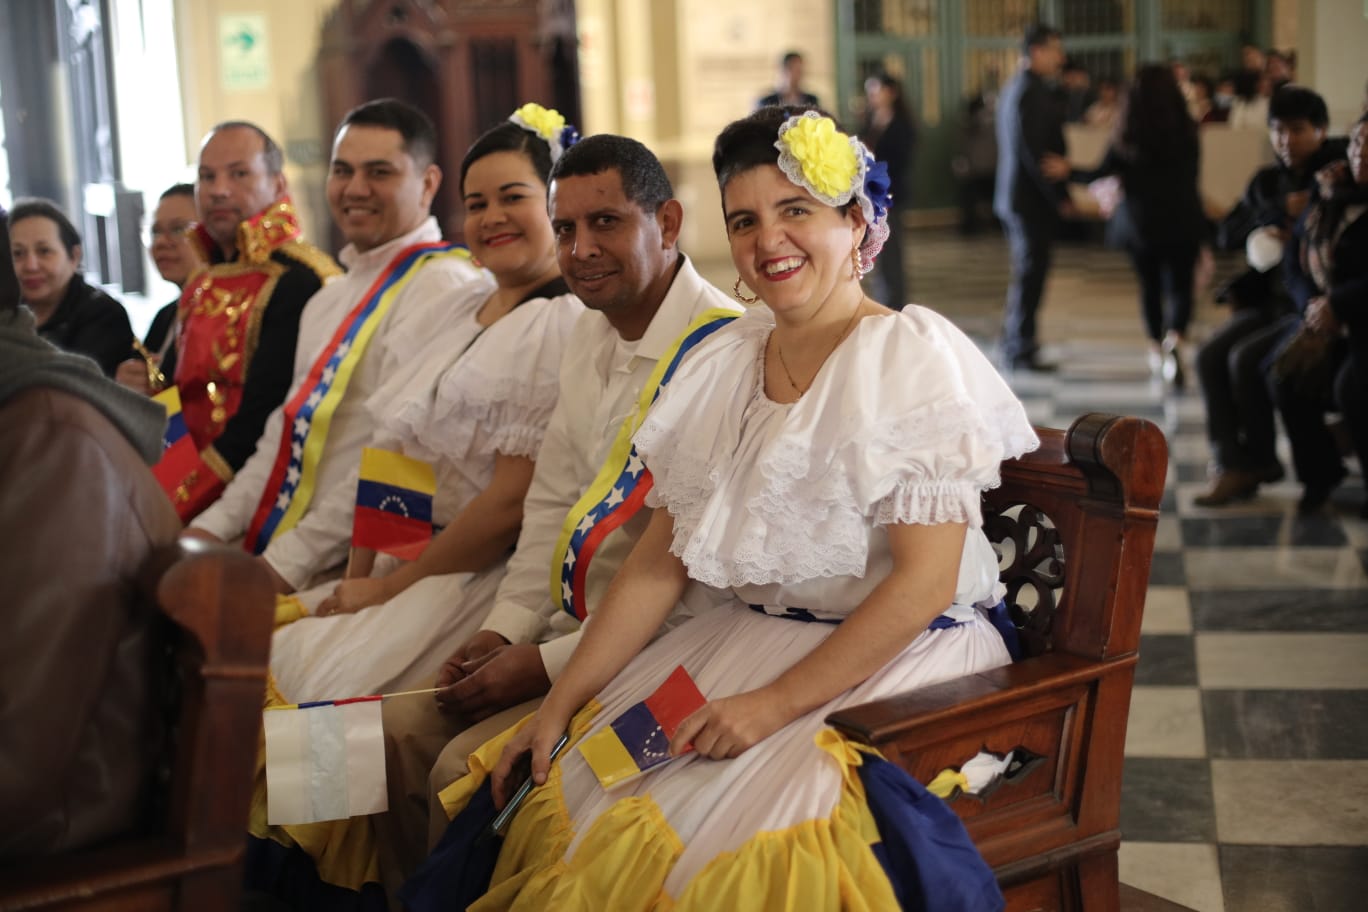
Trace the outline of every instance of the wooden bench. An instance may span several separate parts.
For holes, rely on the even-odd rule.
[[[1024,659],[1006,667],[833,713],[827,721],[850,736],[874,746],[925,784],[946,768],[956,768],[982,750],[1028,761],[982,797],[958,793],[949,800],[998,878],[1010,910],[1080,910],[1114,912],[1120,908],[1117,861],[1124,741],[1159,506],[1167,467],[1167,445],[1157,426],[1139,419],[1089,413],[1075,421],[1068,431],[1040,430],[1041,449],[1003,465],[1002,485],[985,496],[984,529],[999,551],[1008,603],[1022,639]]]
[[[159,550],[148,563],[139,588],[144,597],[153,599],[174,626],[168,637],[167,688],[175,698],[168,712],[168,751],[158,796],[160,826],[153,834],[128,837],[91,850],[38,860],[20,870],[0,869],[0,910],[181,910],[185,912],[225,912],[238,909],[247,819],[259,740],[261,710],[274,614],[274,592],[264,569],[242,552],[200,542],[186,542]]]

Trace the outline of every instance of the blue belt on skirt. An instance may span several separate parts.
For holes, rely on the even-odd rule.
[[[1013,661],[1019,660],[1021,656],[1019,639],[1016,628],[1011,619],[1005,600],[1001,600],[986,611],[987,619],[999,633]],[[820,617],[803,608],[785,607],[782,615],[757,604],[748,604],[751,610],[773,617],[809,623],[820,623],[838,626],[844,618]],[[959,620],[943,614],[933,619],[928,626],[928,630],[941,630],[966,624],[968,620]]]

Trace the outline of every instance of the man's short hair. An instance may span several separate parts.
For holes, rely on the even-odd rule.
[[[187,196],[193,200],[196,194],[194,185],[187,183],[177,183],[168,188],[159,195],[159,202],[173,196]]]
[[[610,170],[618,171],[625,196],[645,212],[655,214],[663,204],[674,197],[673,187],[658,158],[643,144],[628,137],[611,134],[598,134],[584,139],[571,147],[558,159],[549,176],[552,182],[565,177],[594,175]]]
[[[1268,119],[1270,124],[1275,120],[1283,122],[1302,120],[1308,121],[1313,127],[1323,129],[1328,126],[1329,119],[1327,106],[1321,95],[1306,87],[1292,84],[1287,84],[1276,90],[1269,100]]]
[[[404,150],[419,167],[424,167],[436,161],[437,141],[436,130],[430,118],[420,110],[412,105],[394,98],[384,98],[370,101],[352,109],[342,118],[336,133],[351,125],[376,127],[393,130],[400,134]]]
[[[781,59],[781,65],[785,68],[795,62],[802,62],[804,59],[802,53],[791,50],[784,53]]]
[[[8,216],[8,223],[11,229],[15,224],[29,218],[42,217],[54,222],[58,230],[59,239],[69,256],[74,255],[74,249],[82,244],[80,235],[73,223],[55,202],[42,198],[24,198],[16,201]]]
[[[284,154],[281,148],[270,135],[257,125],[246,121],[226,121],[217,124],[210,129],[208,136],[210,137],[222,131],[233,129],[244,129],[252,131],[262,140],[263,145],[262,156],[268,174],[273,177],[282,173],[284,164]]]
[[[1029,26],[1023,35],[1022,54],[1028,56],[1033,48],[1044,46],[1053,40],[1062,39],[1062,33],[1057,29],[1047,24],[1038,22]]]

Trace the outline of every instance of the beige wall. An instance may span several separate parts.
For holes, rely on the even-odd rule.
[[[286,148],[286,173],[308,237],[325,240],[328,216],[321,192],[330,145],[332,125],[321,123],[321,101],[314,64],[323,22],[339,0],[175,0],[184,114],[185,137],[189,160],[194,161],[201,138],[210,126],[223,120],[242,119],[258,124]],[[219,52],[219,20],[225,14],[260,14],[266,21],[269,50],[270,82],[265,89],[236,92],[223,86]]]
[[[722,227],[719,199],[710,164],[712,141],[726,123],[749,112],[757,98],[773,89],[779,56],[793,48],[805,54],[807,88],[826,100],[835,98],[833,15],[832,0],[749,0],[743,4],[688,0],[580,0],[579,8],[587,132],[622,132],[646,142],[666,163],[686,212],[681,246],[700,260],[726,259],[729,255]],[[617,17],[613,28],[603,26],[614,13]],[[613,41],[600,40],[611,31]]]
[[[1297,30],[1299,59],[1298,78],[1323,95],[1330,110],[1332,132],[1341,133],[1358,117],[1363,103],[1368,69],[1368,17],[1363,0],[1302,0],[1298,5]]]

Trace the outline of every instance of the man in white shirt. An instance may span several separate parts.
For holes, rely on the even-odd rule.
[[[702,278],[676,245],[684,213],[659,162],[643,145],[625,137],[599,134],[568,149],[552,171],[549,204],[563,277],[589,310],[578,321],[561,367],[559,402],[551,418],[525,503],[522,532],[493,607],[481,630],[449,658],[439,675],[436,703],[420,696],[386,702],[384,719],[389,757],[390,813],[374,819],[380,836],[382,868],[391,887],[427,856],[430,823],[434,841],[447,823],[434,794],[463,774],[469,752],[534,708],[565,664],[579,637],[580,623],[550,597],[551,566],[564,556],[562,533],[567,517],[594,483],[652,375],[690,327],[699,325],[711,310],[734,316],[742,308]],[[602,539],[584,576],[579,600],[591,610],[648,522],[650,510],[642,510]],[[692,587],[685,601],[708,598],[700,587]],[[675,624],[691,611],[681,603],[672,619]]]
[[[430,120],[416,108],[390,98],[361,105],[345,116],[335,136],[327,194],[333,217],[348,242],[339,258],[349,271],[312,296],[301,318],[293,383],[284,405],[271,414],[256,450],[216,503],[194,521],[186,534],[226,541],[247,537],[246,546],[258,552],[282,594],[301,589],[346,561],[356,490],[346,482],[373,433],[365,403],[381,381],[445,326],[458,325],[461,315],[450,311],[456,291],[482,274],[464,251],[442,243],[440,228],[428,212],[443,175],[434,162],[436,135]],[[379,279],[394,279],[393,291],[382,293]]]

